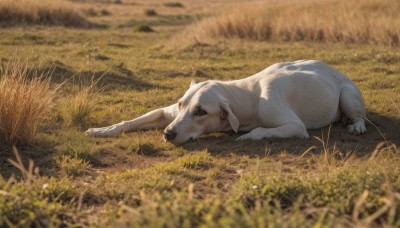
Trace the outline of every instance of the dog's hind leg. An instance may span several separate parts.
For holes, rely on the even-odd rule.
[[[356,135],[362,134],[366,132],[365,121],[364,122],[365,116],[365,108],[363,99],[361,93],[358,88],[353,85],[345,85],[342,89],[340,94],[339,105],[341,112],[352,122],[347,128],[348,132],[354,134],[358,134]]]
[[[170,106],[154,110],[150,112],[132,120],[119,122],[120,123],[105,127],[99,128],[91,128],[86,131],[85,134],[90,136],[99,137],[114,137],[124,132],[135,130],[142,130],[159,128],[163,128],[165,127],[174,120],[177,114],[178,110],[177,104],[175,104]]]

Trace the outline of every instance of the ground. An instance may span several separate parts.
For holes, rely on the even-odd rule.
[[[58,91],[50,117],[40,128],[33,144],[19,146],[18,150],[27,169],[30,158],[39,172],[25,170],[10,163],[9,159],[16,160],[13,149],[5,146],[0,147],[0,172],[3,177],[0,181],[0,195],[4,196],[0,210],[0,224],[6,226],[11,224],[45,226],[55,225],[72,226],[147,226],[151,227],[232,226],[276,226],[281,227],[314,226],[400,226],[400,149],[400,56],[397,47],[362,44],[312,42],[268,42],[239,40],[211,43],[194,42],[187,44],[178,36],[186,27],[210,13],[208,6],[217,9],[225,4],[233,7],[237,1],[224,1],[196,3],[181,1],[184,7],[170,7],[156,1],[125,1],[121,4],[111,3],[72,3],[95,11],[108,10],[108,15],[87,16],[90,21],[98,25],[91,28],[73,28],[41,26],[4,27],[0,29],[0,56],[2,64],[15,59],[26,59],[35,70],[50,72],[52,85],[56,87],[65,81]],[[267,139],[256,141],[234,141],[241,134],[229,133],[216,133],[179,146],[163,141],[162,129],[126,133],[115,138],[92,138],[84,135],[86,128],[105,126],[136,117],[151,110],[174,103],[183,95],[192,80],[201,81],[212,79],[229,80],[247,77],[277,62],[294,61],[300,59],[316,59],[328,63],[351,78],[361,90],[367,107],[367,132],[362,136],[347,135],[345,126],[339,123],[320,129],[310,130],[310,139]],[[95,109],[85,121],[78,124],[68,124],[62,113],[63,103],[76,81],[93,78],[100,79],[96,85]],[[149,25],[153,32],[141,32],[138,25]],[[156,15],[145,16],[145,9],[155,9]]]

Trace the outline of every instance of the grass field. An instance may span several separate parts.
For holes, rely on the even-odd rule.
[[[36,75],[52,76],[43,78],[51,109],[45,110],[31,138],[24,141],[15,133],[14,139],[0,144],[0,227],[46,227],[50,226],[103,227],[364,227],[400,227],[400,57],[398,43],[398,27],[387,27],[392,37],[385,40],[385,33],[372,26],[359,25],[364,17],[369,24],[375,22],[363,13],[352,13],[354,24],[337,15],[340,24],[335,31],[358,39],[316,39],[306,36],[302,39],[285,39],[277,34],[265,39],[240,32],[251,31],[259,35],[264,21],[248,31],[248,21],[241,20],[236,9],[242,7],[251,12],[252,8],[272,10],[293,7],[302,9],[301,20],[314,22],[325,13],[321,11],[314,15],[313,1],[307,0],[300,5],[287,1],[246,1],[246,6],[239,0],[223,1],[89,0],[35,1],[36,7],[0,0],[0,61],[1,65],[0,88],[15,88],[4,83],[10,62],[21,66],[20,74],[35,82]],[[350,77],[362,91],[367,109],[367,134],[360,136],[349,135],[341,123],[310,131],[310,139],[271,139],[237,142],[238,133],[216,133],[179,146],[164,142],[161,129],[127,133],[115,138],[91,138],[84,135],[86,128],[104,126],[131,119],[154,109],[174,103],[183,95],[192,80],[202,81],[210,79],[229,80],[247,77],[277,62],[293,61],[301,59],[316,59],[328,63]],[[378,22],[388,21],[395,25],[400,21],[398,2],[387,0],[381,2],[367,0],[359,3],[357,12],[371,12]],[[349,7],[355,2],[339,1],[318,1],[324,10],[331,11],[336,6]],[[7,99],[14,90],[0,90],[0,110],[2,114],[13,102]],[[296,19],[292,17],[283,25],[270,23],[271,31],[292,27]],[[11,118],[0,115],[0,133],[4,135],[6,123],[12,123]],[[54,9],[57,16],[64,15],[73,24],[53,22]],[[224,18],[228,18],[235,29],[225,33],[218,33],[226,24]],[[362,28],[370,28],[368,36],[362,35]],[[289,8],[283,12],[288,15],[295,10]],[[20,15],[18,20],[11,16],[16,12]],[[268,15],[268,20],[275,20],[274,15]],[[334,23],[325,18],[321,23]],[[11,141],[18,144],[16,148],[11,147]],[[312,22],[308,28],[318,28]],[[11,17],[5,17],[4,11],[10,13]]]

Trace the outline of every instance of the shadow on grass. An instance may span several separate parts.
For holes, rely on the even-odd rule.
[[[294,138],[288,139],[266,139],[254,141],[250,140],[240,141],[234,141],[242,134],[234,134],[233,132],[225,134],[215,134],[203,137],[196,142],[189,142],[181,146],[188,151],[194,151],[207,149],[213,156],[222,156],[225,154],[235,154],[253,157],[263,157],[267,155],[271,156],[280,154],[284,151],[291,154],[300,155],[311,148],[310,153],[321,153],[324,149],[324,145],[319,139],[323,140],[325,144],[325,148],[327,148],[331,151],[335,148],[344,154],[351,153],[358,157],[362,157],[370,155],[376,148],[379,144],[386,141],[395,144],[398,148],[400,145],[400,135],[398,134],[400,126],[400,120],[380,115],[369,111],[367,117],[375,126],[368,122],[366,123],[367,131],[364,135],[360,136],[352,135],[347,133],[346,128],[343,124],[338,123],[319,129],[308,130],[310,137],[309,139],[298,139]]]
[[[319,129],[309,130],[310,139],[266,139],[255,141],[250,140],[242,141],[234,141],[241,134],[229,133],[218,133],[202,137],[197,141],[193,142],[189,142],[181,146],[177,146],[189,151],[201,151],[206,149],[213,156],[223,157],[232,154],[254,158],[261,158],[267,156],[277,156],[284,152],[300,156],[307,150],[312,154],[321,154],[326,148],[333,152],[334,148],[344,154],[351,153],[357,157],[363,157],[368,156],[373,153],[378,145],[385,141],[392,143],[400,148],[400,136],[398,135],[400,124],[400,119],[391,118],[372,112],[368,112],[368,118],[375,126],[367,121],[367,133],[361,136],[357,136],[348,134],[345,126],[339,123]],[[148,167],[150,165],[164,160],[163,151],[151,144],[144,144],[139,146],[132,151],[127,153],[126,148],[107,147],[98,151],[90,162],[95,169],[120,169],[121,167],[132,168]],[[38,147],[25,147],[19,148],[20,154],[27,168],[29,159],[33,160],[36,166],[40,167],[41,174],[52,176],[57,175],[54,171],[54,163],[53,158],[55,155],[54,146],[45,149]],[[1,155],[0,160],[0,173],[5,179],[13,175],[19,175],[18,169],[12,166],[7,160],[10,159],[16,160],[11,148],[0,150]],[[111,139],[98,139],[95,143],[110,144],[115,140]],[[315,137],[319,138],[325,142],[325,149],[323,144]]]
[[[35,167],[40,167],[46,169],[52,159],[54,155],[53,151],[36,147],[28,146],[26,147],[18,147],[18,151],[23,163],[25,168],[29,168],[29,160],[35,161],[34,162]],[[8,161],[11,160],[17,161],[14,153],[12,148],[8,148],[0,147],[0,175],[6,180],[12,176],[15,176],[18,180],[18,178],[22,177],[20,170]],[[47,167],[42,167],[43,164]]]
[[[195,18],[189,15],[182,14],[180,15],[160,15],[156,16],[153,20],[140,20],[134,19],[119,25],[118,28],[133,28],[144,25],[151,26],[161,26],[182,25],[186,25],[191,23],[196,20],[195,19]]]
[[[158,85],[154,85],[148,82],[138,79],[129,69],[118,67],[109,71],[91,71],[77,72],[69,68],[69,67],[58,61],[57,61],[47,67],[31,70],[31,77],[34,75],[45,75],[51,76],[50,81],[58,84],[65,83],[84,82],[97,81],[98,79],[97,87],[105,91],[117,89],[120,90],[136,90],[141,91],[155,88],[166,89],[166,87]]]

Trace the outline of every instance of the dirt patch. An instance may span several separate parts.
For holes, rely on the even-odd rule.
[[[115,148],[110,149],[103,149],[98,152],[93,162],[93,167],[97,169],[112,171],[124,170],[129,169],[144,169],[150,167],[155,164],[161,162],[167,161],[169,158],[163,155],[155,156],[139,155],[132,152],[128,152],[124,150],[119,150]]]

